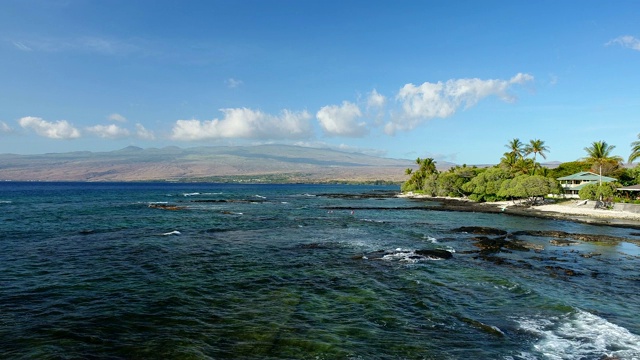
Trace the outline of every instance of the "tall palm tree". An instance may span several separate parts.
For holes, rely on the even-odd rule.
[[[517,155],[516,155],[512,152],[505,152],[503,156],[500,161],[500,165],[507,169],[507,170],[512,171],[518,159],[517,160]]]
[[[523,143],[518,139],[520,138],[514,138],[505,145],[510,151],[510,152],[518,158],[522,158],[523,157],[524,149],[524,143]]]
[[[526,155],[530,154],[534,154],[534,159],[533,157],[534,162],[536,161],[536,157],[539,153],[542,158],[546,159],[546,154],[544,153],[549,151],[548,147],[544,145],[544,141],[543,141],[539,139],[534,139],[536,140],[530,140],[529,144],[527,144],[524,148],[525,153]]]
[[[420,164],[421,171],[422,170],[427,174],[431,174],[436,172],[436,160],[435,162],[433,158],[426,158],[425,160],[424,158]]]
[[[637,136],[639,140],[635,141],[631,143],[632,150],[628,160],[628,163],[632,163],[634,160],[640,157],[640,134],[637,135]]]
[[[584,149],[588,155],[584,160],[591,164],[592,164],[592,169],[596,168],[596,167],[602,170],[603,165],[610,165],[605,167],[607,171],[615,169],[619,163],[621,163],[623,160],[620,156],[616,156],[611,154],[615,146],[607,144],[606,141],[597,141],[592,143],[590,147],[585,147]]]
[[[533,161],[533,175],[535,175],[535,171],[537,166],[536,159],[538,153],[546,160],[546,154],[544,153],[549,151],[548,147],[544,145],[544,141],[538,139],[530,140],[528,144],[524,147],[525,155],[534,154]]]

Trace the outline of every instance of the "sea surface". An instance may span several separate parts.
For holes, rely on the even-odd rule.
[[[489,227],[509,232],[551,230],[588,234],[603,234],[639,240],[640,230],[495,214],[423,210],[427,202],[387,196],[398,187],[339,185],[280,185],[137,183],[29,183],[2,182],[0,192],[0,359],[640,359],[640,248],[631,242],[582,242],[569,246],[555,246],[545,236],[519,236],[531,249],[481,254],[476,235],[461,231],[459,227]],[[420,250],[448,250],[451,259],[420,255]]]

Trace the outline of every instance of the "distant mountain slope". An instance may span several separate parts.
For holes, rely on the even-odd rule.
[[[0,180],[29,181],[164,181],[218,180],[229,178],[240,178],[250,181],[300,182],[309,181],[370,181],[379,180],[399,182],[406,180],[404,169],[416,166],[411,160],[383,158],[334,150],[282,145],[230,146],[185,148],[172,147],[143,149],[131,146],[120,150],[108,152],[85,152],[53,153],[37,155],[0,154]],[[453,164],[439,163],[439,167],[448,168]]]

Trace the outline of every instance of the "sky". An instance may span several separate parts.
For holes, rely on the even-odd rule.
[[[461,164],[497,164],[511,139],[545,141],[548,161],[574,161],[586,156],[584,148],[599,140],[615,146],[613,153],[627,159],[640,133],[640,1],[552,0],[527,1],[501,0],[440,1],[270,0],[134,0],[1,0],[0,5],[0,153],[31,154],[78,151],[114,151],[131,145],[144,148],[282,144],[329,148],[392,158],[413,159],[420,157]]]

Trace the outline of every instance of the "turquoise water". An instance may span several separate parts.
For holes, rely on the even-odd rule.
[[[624,242],[617,244],[585,243],[569,247],[552,246],[547,237],[520,238],[540,250],[501,252],[482,257],[472,235],[454,230],[462,226],[485,226],[512,232],[526,230],[560,230],[574,233],[605,234],[638,240],[638,230],[493,214],[447,212],[422,210],[423,202],[385,196],[385,191],[398,191],[393,187],[324,185],[141,184],[67,183],[0,183],[0,358],[25,359],[462,359],[600,359],[607,356],[623,359],[640,359],[640,262],[637,245]],[[452,259],[440,260],[415,254],[421,249],[444,249],[453,253]]]

